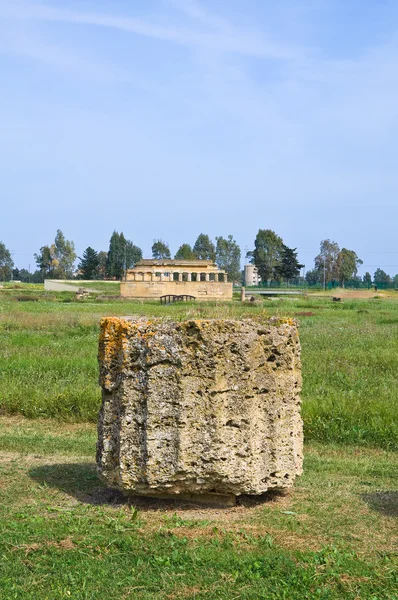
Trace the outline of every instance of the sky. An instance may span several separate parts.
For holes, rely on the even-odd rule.
[[[258,228],[275,230],[289,247],[297,247],[300,261],[310,270],[322,239],[330,239],[356,252],[364,262],[361,273],[381,267],[391,275],[398,273],[398,169],[398,0],[125,0],[0,0],[0,192],[1,212],[0,239],[12,252],[16,266],[35,269],[33,253],[53,241],[58,228],[74,243],[79,257],[87,246],[107,251],[113,230],[122,231],[150,257],[153,240],[160,238],[168,242],[173,255],[182,243],[193,243],[201,232],[213,237],[232,234],[243,250],[252,249]]]

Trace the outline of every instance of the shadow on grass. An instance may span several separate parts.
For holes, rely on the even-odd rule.
[[[373,509],[382,514],[386,516],[398,517],[398,492],[390,491],[384,492],[377,492],[373,493],[361,494],[361,498]]]
[[[29,472],[29,476],[39,484],[58,489],[63,492],[74,497],[81,502],[94,505],[108,504],[113,505],[127,504],[129,502],[122,493],[118,490],[106,488],[101,482],[98,477],[95,463],[92,462],[88,463],[75,463],[53,464],[32,468]]]
[[[179,499],[166,499],[132,496],[125,496],[121,491],[105,487],[98,477],[95,463],[70,463],[46,465],[30,469],[29,476],[40,485],[55,488],[75,498],[80,502],[93,505],[128,505],[133,506],[143,511],[174,510],[202,510],[206,508],[228,508],[218,505],[210,505]],[[284,493],[273,490],[260,496],[241,496],[237,498],[237,505],[244,506],[248,508],[272,502],[276,502],[283,497]]]

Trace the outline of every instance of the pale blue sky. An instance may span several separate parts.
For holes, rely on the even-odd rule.
[[[192,244],[201,231],[211,236],[232,234],[241,246],[251,248],[258,228],[273,228],[289,246],[298,247],[300,260],[310,269],[321,239],[329,238],[356,251],[372,274],[378,265],[394,276],[398,271],[397,147],[398,143],[398,0],[46,0],[0,0],[0,152],[2,216],[0,238],[13,252],[18,267],[34,266],[33,253],[53,240],[58,227],[74,242],[79,255],[88,245],[106,251],[112,230],[122,231],[149,256],[153,238],[164,238],[174,252],[183,241]]]

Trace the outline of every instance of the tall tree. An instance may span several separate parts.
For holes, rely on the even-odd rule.
[[[71,278],[73,275],[74,263],[77,257],[74,244],[72,241],[66,239],[62,231],[58,229],[54,240],[55,256],[58,262],[58,270],[60,278]]]
[[[121,279],[126,268],[130,268],[142,258],[142,252],[140,248],[134,245],[134,243],[126,239],[122,231],[119,235],[118,231],[114,231],[111,237],[110,242],[109,249],[107,257],[106,272],[107,277]]]
[[[363,282],[369,286],[372,284],[372,278],[370,273],[368,272],[367,271],[363,277]]]
[[[283,245],[280,264],[276,268],[277,273],[280,277],[288,282],[293,279],[299,277],[300,271],[305,265],[299,263],[297,257],[297,249],[293,247],[293,249]]]
[[[73,241],[66,240],[62,231],[58,229],[54,241],[51,245],[46,245],[41,247],[39,253],[34,254],[37,265],[41,272],[43,278],[48,277],[59,279],[71,278],[73,274],[73,269],[76,255]]]
[[[91,247],[87,247],[83,253],[83,257],[79,257],[80,261],[78,268],[81,274],[81,278],[89,280],[96,279],[98,276],[99,261],[98,257],[98,253]]]
[[[34,253],[35,260],[38,267],[43,278],[49,277],[50,278],[58,278],[56,271],[58,266],[58,262],[55,256],[55,248],[54,244],[50,245],[51,246],[46,245],[41,247],[38,253]]]
[[[125,258],[124,253],[125,245],[126,241],[123,233],[119,233],[116,231],[114,231],[110,239],[109,248],[107,257],[106,276],[112,278],[121,279],[124,269]]]
[[[220,237],[216,237],[216,257],[215,262],[219,268],[227,272],[229,281],[234,282],[240,282],[242,277],[241,274],[240,262],[241,258],[241,252],[240,248],[234,239],[232,235],[229,235],[227,239]]]
[[[196,257],[201,260],[208,260],[215,261],[216,255],[215,247],[213,243],[210,239],[208,235],[201,233],[198,237],[193,247],[193,251]]]
[[[0,279],[3,281],[9,280],[11,276],[12,270],[14,266],[14,263],[12,259],[11,253],[1,241],[0,244]]]
[[[337,270],[338,278],[341,284],[344,289],[345,282],[353,278],[357,275],[358,269],[358,265],[363,264],[363,262],[357,255],[354,251],[344,248],[338,253],[337,262]]]
[[[189,244],[185,243],[178,248],[174,258],[176,259],[185,260],[195,260],[196,257],[191,246]]]
[[[391,277],[383,270],[379,268],[375,271],[374,275],[373,280],[376,285],[381,284],[387,284],[391,283]]]
[[[106,276],[106,272],[107,262],[108,253],[105,251],[99,251],[98,254],[98,278],[103,280]]]
[[[255,248],[252,254],[252,260],[256,266],[259,274],[263,282],[270,281],[278,278],[278,274],[277,267],[281,265],[282,255],[284,245],[282,238],[273,231],[269,229],[259,229],[255,241]]]
[[[321,281],[325,280],[327,282],[339,279],[338,266],[338,258],[340,251],[338,244],[327,239],[320,242],[320,253],[315,258],[315,269],[319,271]]]
[[[153,241],[152,250],[152,255],[154,259],[170,259],[171,255],[169,247],[167,243],[160,239]]]
[[[131,241],[126,239],[126,249],[125,253],[126,259],[126,268],[128,269],[133,267],[136,263],[142,259],[142,250]]]

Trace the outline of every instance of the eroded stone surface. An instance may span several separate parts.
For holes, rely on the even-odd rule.
[[[302,469],[302,422],[300,414],[301,365],[298,333],[295,321],[209,320],[175,322],[132,318],[106,318],[101,321],[99,360],[103,399],[98,428],[97,462],[100,475],[109,485],[140,495],[159,495],[215,493],[222,494],[261,494],[271,488],[289,488]]]

